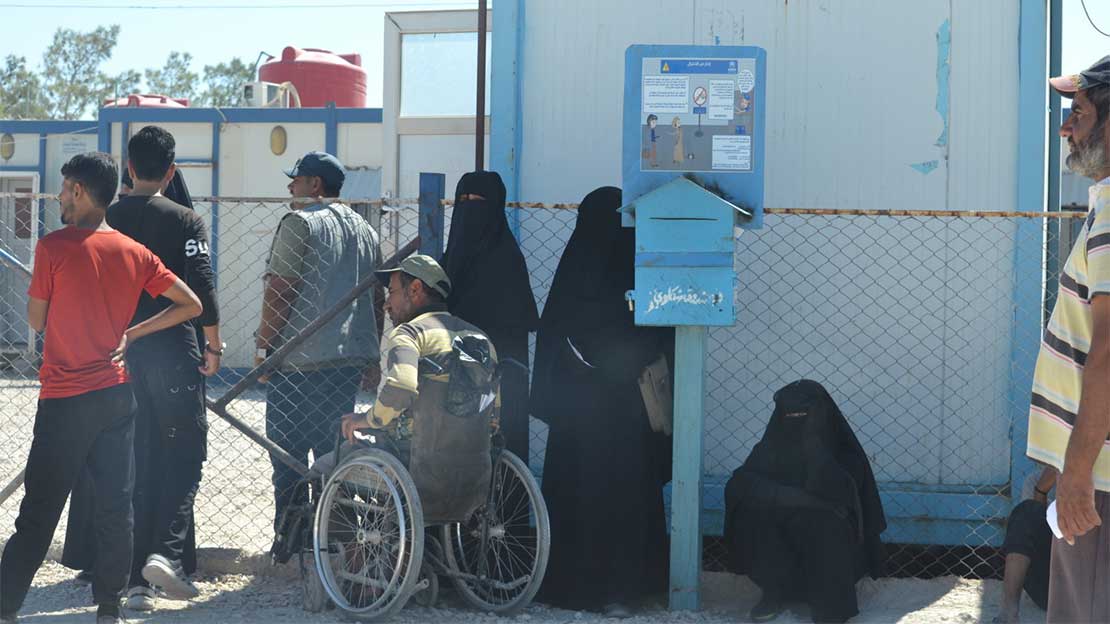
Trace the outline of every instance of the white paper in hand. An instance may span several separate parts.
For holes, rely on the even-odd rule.
[[[1063,535],[1059,527],[1058,522],[1056,501],[1055,500],[1047,507],[1046,514],[1046,519],[1050,528],[1056,539],[1063,539]]]

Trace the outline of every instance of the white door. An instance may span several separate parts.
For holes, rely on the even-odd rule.
[[[21,174],[14,176],[0,177],[0,248],[8,260],[14,260],[28,269],[32,266],[32,254],[39,233],[38,202],[34,199],[10,197],[14,193],[33,193],[37,187],[37,176]],[[34,333],[27,324],[26,308],[29,279],[26,274],[5,262],[0,264],[0,354],[14,354],[32,351],[34,347]]]

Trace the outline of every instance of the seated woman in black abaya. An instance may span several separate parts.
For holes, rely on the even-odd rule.
[[[730,553],[730,568],[737,573],[747,573],[764,593],[750,615],[755,622],[771,621],[783,611],[786,601],[808,602],[814,622],[844,622],[858,613],[855,584],[864,574],[879,575],[884,557],[883,546],[879,538],[886,524],[874,477],[867,458],[854,433],[827,391],[817,382],[800,379],[775,393],[775,408],[762,439],[727,484],[725,538]]]

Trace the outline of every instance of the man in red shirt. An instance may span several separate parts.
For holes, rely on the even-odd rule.
[[[15,525],[17,531],[8,541],[0,562],[0,622],[14,622],[36,572],[43,561],[68,496],[81,469],[88,467],[96,492],[97,559],[93,582],[98,624],[122,622],[119,601],[128,580],[132,554],[132,491],[134,479],[133,436],[134,426],[133,397],[123,360],[128,346],[137,339],[201,315],[202,306],[195,294],[147,249],[106,225],[106,208],[114,196],[119,174],[110,154],[88,153],[74,156],[61,170],[64,180],[59,198],[65,227],[44,237],[36,246],[28,306],[29,324],[38,331],[45,329],[40,396],[25,476],[25,493]],[[147,320],[128,328],[143,290],[152,296],[165,296],[173,305]]]

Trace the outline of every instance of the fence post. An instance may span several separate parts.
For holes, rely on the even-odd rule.
[[[671,527],[670,590],[669,606],[671,610],[697,611],[700,607],[699,583],[702,558],[702,535],[701,528],[703,455],[704,439],[703,432],[705,385],[705,359],[707,347],[707,328],[703,326],[680,326],[676,328],[675,360],[672,497]]]
[[[1044,297],[1040,286],[1044,275],[1041,262],[1045,242],[1041,220],[1019,219],[1014,233],[1012,323],[1010,340],[1011,360],[1008,383],[1008,405],[1011,418],[1011,504],[1020,503],[1020,489],[1025,477],[1036,469],[1026,454],[1030,395],[1042,331]],[[1019,32],[1021,43],[1019,54],[1017,195],[1018,211],[1036,213],[1045,210],[1045,162],[1047,131],[1045,111],[1048,100],[1044,77],[1048,74],[1047,60],[1048,6],[1042,0],[1021,0]]]
[[[442,201],[445,195],[445,175],[440,173],[423,173],[419,173],[419,223],[420,253],[431,256],[439,261],[444,249],[444,237],[445,211]]]

